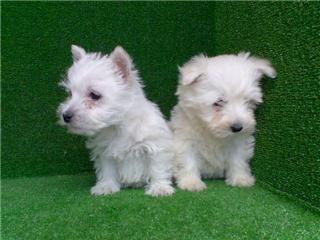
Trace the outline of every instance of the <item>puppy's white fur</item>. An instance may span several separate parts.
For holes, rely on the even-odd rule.
[[[192,191],[199,191],[205,189],[206,185],[202,182],[201,178],[225,178],[227,184],[234,186],[254,186],[255,179],[251,173],[249,162],[253,155],[254,147],[254,134],[256,122],[254,116],[255,105],[262,103],[262,93],[259,82],[264,74],[273,78],[276,74],[274,69],[267,60],[251,57],[249,53],[241,53],[237,55],[223,55],[211,58],[201,55],[195,57],[180,68],[180,80],[177,92],[179,101],[172,112],[171,126],[174,135],[175,153],[175,175],[178,186],[182,189]],[[235,133],[231,130],[231,126],[242,126],[241,130]]]
[[[171,184],[171,178],[173,151],[172,135],[157,106],[146,99],[137,73],[130,57],[123,48],[117,47],[109,56],[98,53],[88,53],[83,49],[77,46],[72,46],[73,64],[67,72],[67,78],[60,83],[70,94],[69,98],[57,109],[60,117],[60,123],[68,128],[70,132],[88,137],[87,146],[91,151],[91,157],[96,171],[97,183],[91,190],[92,195],[105,195],[119,191],[122,186],[138,186],[147,185],[146,194],[157,196],[173,194],[174,190]],[[63,114],[71,114],[72,118],[68,122],[64,121]]]

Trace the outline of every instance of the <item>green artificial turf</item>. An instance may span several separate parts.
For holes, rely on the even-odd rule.
[[[320,209],[320,120],[320,35],[320,2],[216,2],[214,14],[215,36],[215,50],[216,54],[235,52],[246,50],[271,60],[278,73],[278,77],[274,81],[266,78],[263,82],[264,94],[264,104],[258,109],[257,118],[258,125],[255,157],[252,163],[254,172],[258,179],[271,185],[277,189],[304,201]]]
[[[320,214],[310,211],[282,197],[264,190],[259,185],[248,189],[234,188],[225,185],[223,181],[207,181],[208,189],[199,193],[192,193],[179,191],[171,197],[155,198],[144,195],[143,189],[126,189],[111,196],[99,197],[93,197],[89,195],[89,189],[94,182],[94,177],[90,175],[66,176],[44,177],[2,180],[2,240],[55,239],[183,239],[204,239],[301,239],[305,240],[320,239]]]

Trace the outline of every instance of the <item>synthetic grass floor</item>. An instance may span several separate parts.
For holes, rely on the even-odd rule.
[[[89,195],[89,188],[94,182],[94,177],[90,175],[79,175],[75,176],[61,176],[2,180],[2,239],[110,239],[253,239],[320,239],[320,214],[309,210],[283,197],[262,189],[259,185],[249,189],[227,187],[223,181],[207,181],[209,187],[205,192],[193,193],[179,191],[171,197],[159,198],[154,198],[144,195],[143,189],[125,189],[118,193],[111,196],[93,197]]]

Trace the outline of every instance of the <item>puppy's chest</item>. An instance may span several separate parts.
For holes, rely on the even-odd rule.
[[[229,148],[231,146],[227,146],[227,144],[222,142],[216,142],[208,141],[206,142],[202,142],[199,146],[199,153],[202,157],[205,163],[218,168],[224,168],[226,162],[230,155]]]
[[[109,153],[116,161],[118,172],[118,176],[121,183],[125,185],[130,185],[133,183],[139,183],[148,181],[148,171],[150,160],[150,155],[147,149],[145,142],[141,141],[137,141],[136,139],[119,138],[114,140],[109,147]]]
[[[108,148],[107,154],[111,156],[119,161],[124,161],[128,160],[132,161],[136,159],[144,160],[145,159],[147,154],[144,149],[144,145],[145,145],[143,141],[138,141],[135,139],[131,137],[117,137],[119,138],[114,138],[109,144],[107,148]]]

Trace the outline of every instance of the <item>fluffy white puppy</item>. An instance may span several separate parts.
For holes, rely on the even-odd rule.
[[[69,98],[59,106],[58,113],[60,117],[60,123],[68,128],[70,132],[88,137],[87,146],[91,151],[91,156],[96,172],[97,183],[91,190],[91,195],[104,195],[118,192],[122,186],[136,186],[147,185],[146,194],[154,196],[170,195],[175,192],[171,184],[173,149],[172,134],[156,105],[146,99],[137,73],[130,57],[122,47],[117,47],[109,56],[98,53],[86,53],[84,49],[77,46],[72,46],[73,64],[67,72],[67,77],[61,83],[69,94]]]
[[[177,92],[179,101],[172,113],[171,126],[174,135],[175,153],[175,176],[178,186],[182,189],[192,191],[199,191],[205,189],[206,185],[201,181],[201,177],[206,178],[225,178],[228,185],[248,187],[254,185],[255,179],[251,173],[249,162],[253,155],[254,147],[254,135],[256,123],[254,113],[257,104],[262,103],[262,93],[259,82],[263,75],[275,78],[276,72],[267,60],[251,57],[249,53],[241,53],[237,55],[223,55],[211,58],[203,55],[196,56],[180,68],[180,80]]]

